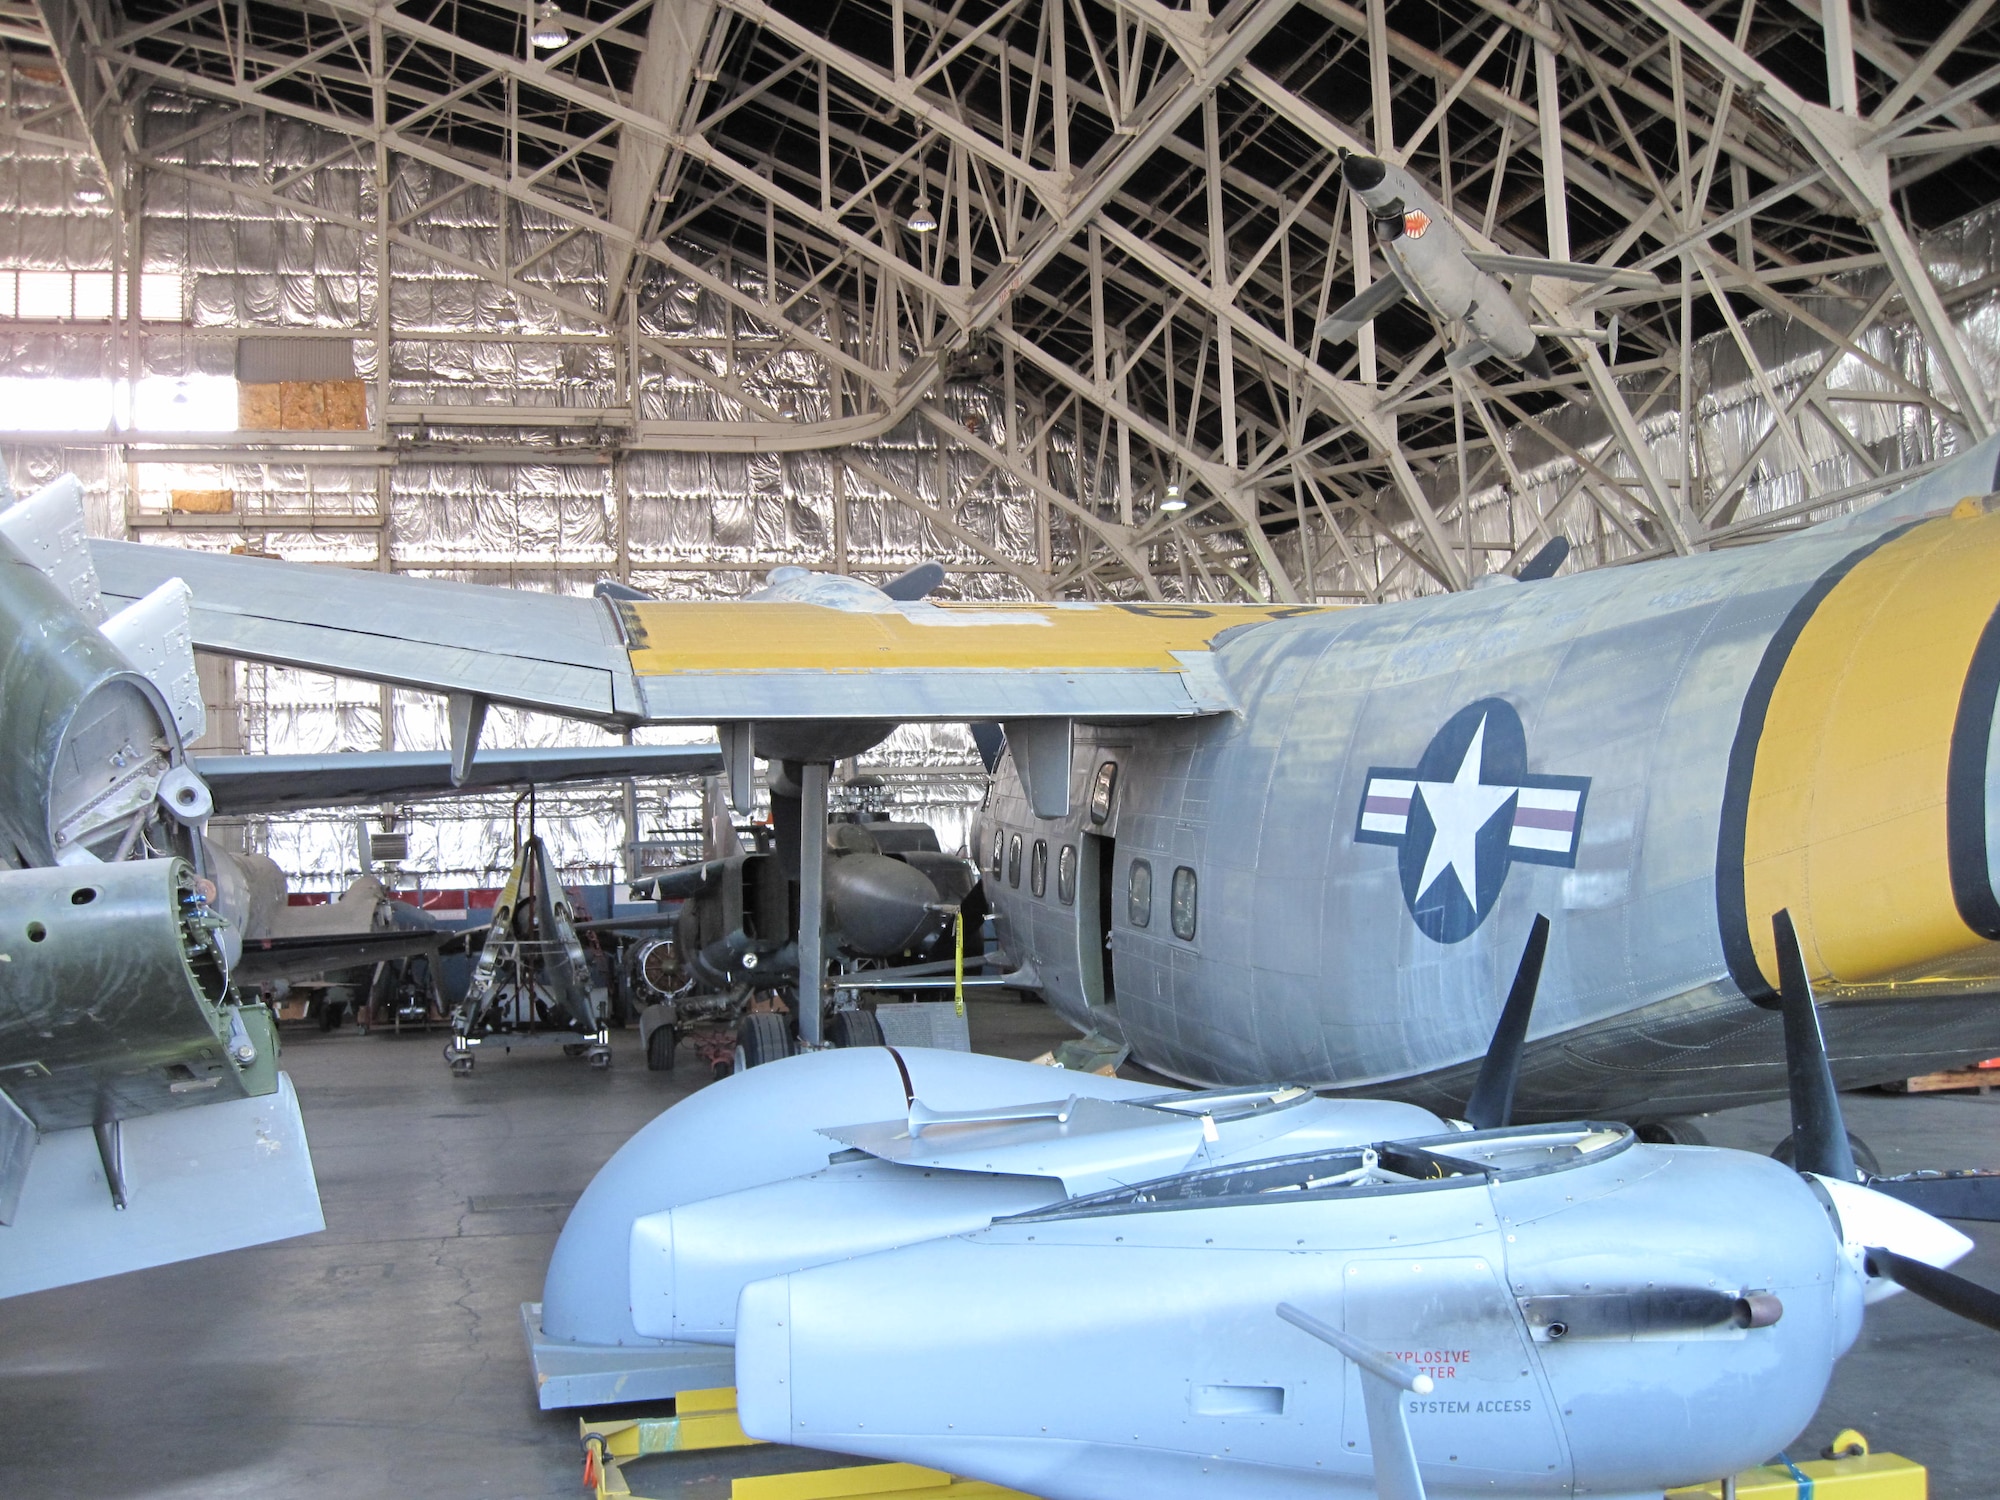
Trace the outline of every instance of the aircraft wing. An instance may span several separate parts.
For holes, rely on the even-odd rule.
[[[1200,716],[1236,707],[1213,664],[1212,648],[1224,633],[1314,607],[1117,602],[960,605],[886,600],[882,609],[859,610],[788,601],[664,602],[573,597],[100,540],[90,545],[107,595],[135,598],[178,576],[193,592],[192,631],[197,649],[623,724],[815,720],[870,721],[1072,719],[1095,722]]]
[[[1630,268],[1551,260],[1540,257],[1469,251],[1466,258],[1477,267],[1490,273],[1549,277],[1591,284],[1600,284],[1635,290],[1656,291],[1661,289],[1659,278],[1651,272]]]
[[[461,940],[462,934],[448,928],[373,930],[361,933],[244,938],[240,956],[231,969],[231,979],[241,983],[260,983],[311,978],[335,971],[436,952]]]
[[[1406,289],[1400,279],[1392,272],[1384,275],[1361,293],[1329,314],[1316,329],[1316,336],[1332,343],[1345,342],[1354,338],[1363,326],[1405,299]]]
[[[608,722],[630,721],[638,706],[614,620],[598,600],[231,555],[99,540],[90,543],[102,590],[109,599],[138,599],[170,578],[182,578],[194,594],[192,632],[197,649],[287,666],[479,698]]]
[[[229,755],[192,757],[193,767],[211,789],[218,814],[283,811],[377,802],[421,800],[524,785],[546,786],[626,778],[646,778],[717,773],[723,768],[719,747],[710,745],[569,747],[517,750],[481,749],[464,786],[451,785],[449,752],[347,752],[319,755]]]

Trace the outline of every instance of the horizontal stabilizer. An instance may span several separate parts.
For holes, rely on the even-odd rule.
[[[1315,337],[1334,343],[1351,341],[1363,326],[1403,301],[1407,293],[1402,282],[1393,274],[1388,274],[1329,315],[1317,328]]]
[[[196,1106],[121,1122],[123,1174],[129,1207],[116,1209],[92,1128],[48,1132],[34,1152],[14,1222],[0,1231],[0,1297],[8,1297],[316,1232],[325,1227],[296,1093],[282,1072],[272,1094]]]
[[[1468,251],[1467,257],[1475,266],[1490,273],[1547,277],[1595,285],[1606,285],[1629,290],[1658,291],[1662,285],[1657,276],[1650,272],[1630,268],[1551,260],[1539,257]]]

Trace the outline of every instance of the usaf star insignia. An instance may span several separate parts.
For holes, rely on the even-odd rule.
[[[1415,768],[1370,767],[1355,832],[1355,842],[1396,846],[1404,904],[1421,931],[1438,943],[1455,943],[1471,935],[1493,909],[1512,862],[1574,866],[1590,778],[1528,774],[1524,725],[1515,709],[1504,700],[1489,697],[1462,708],[1434,735]]]

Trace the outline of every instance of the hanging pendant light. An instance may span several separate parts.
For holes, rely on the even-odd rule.
[[[1187,502],[1183,496],[1181,486],[1176,482],[1169,482],[1159,508],[1162,512],[1176,513],[1187,510]]]
[[[571,39],[570,34],[562,23],[554,0],[541,0],[534,14],[534,22],[531,34],[531,42],[536,49],[547,51],[558,50],[568,45]]]
[[[932,212],[926,195],[921,197],[906,221],[909,229],[917,234],[928,234],[938,229],[938,222]]]

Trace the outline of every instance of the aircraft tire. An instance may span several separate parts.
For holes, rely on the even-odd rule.
[[[743,1017],[737,1027],[737,1043],[734,1072],[741,1073],[758,1066],[793,1055],[796,1046],[785,1017],[772,1012],[756,1012]]]
[[[1856,1165],[1867,1176],[1878,1176],[1881,1172],[1879,1158],[1865,1142],[1851,1131],[1847,1133],[1848,1142]],[[1794,1165],[1794,1151],[1793,1136],[1789,1134],[1770,1152],[1772,1158],[1788,1166]]]
[[[834,1012],[828,1019],[826,1026],[826,1039],[833,1047],[885,1046],[885,1039],[879,1022],[873,1013],[857,1009]]]
[[[664,1025],[656,1028],[648,1038],[646,1048],[646,1064],[648,1071],[672,1071],[675,1053],[680,1039],[678,1028],[670,1025]]]
[[[1642,1142],[1659,1145],[1704,1146],[1709,1144],[1705,1135],[1692,1120],[1683,1118],[1643,1121],[1634,1126],[1634,1132]]]

